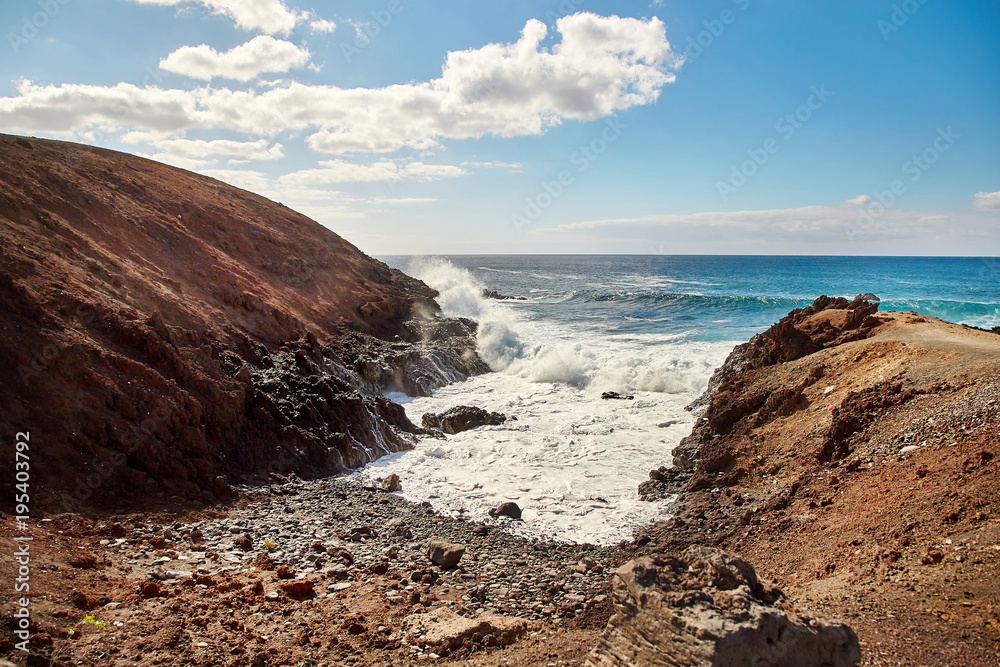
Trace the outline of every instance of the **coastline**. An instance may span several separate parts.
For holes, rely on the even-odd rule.
[[[879,312],[872,328],[850,327],[849,309],[834,309],[790,316],[751,343],[738,347],[718,376],[702,416],[677,453],[680,471],[654,470],[644,488],[681,490],[674,517],[649,530],[651,542],[637,553],[678,552],[693,544],[708,544],[744,557],[801,604],[823,614],[845,619],[860,636],[865,665],[993,665],[1000,654],[997,581],[990,575],[1000,563],[1000,482],[996,457],[1000,416],[1000,335],[909,312]]]
[[[149,643],[158,664],[422,664],[429,660],[483,664],[584,663],[614,617],[627,618],[613,572],[635,558],[669,558],[690,548],[719,547],[744,559],[789,596],[761,583],[766,599],[844,619],[860,636],[864,665],[994,664],[1000,635],[997,583],[988,576],[1000,562],[996,442],[1000,410],[1000,336],[913,313],[878,312],[870,302],[822,299],[736,349],[712,381],[692,432],[642,489],[650,498],[681,492],[672,520],[649,525],[631,542],[603,548],[527,540],[502,531],[504,521],[464,521],[331,476],[413,443],[420,430],[383,391],[423,392],[488,369],[475,353],[476,322],[438,319],[433,289],[368,257],[316,223],[254,195],[172,168],[102,149],[3,137],[5,183],[22,194],[4,201],[4,232],[15,248],[0,285],[11,306],[1,333],[9,380],[24,391],[4,393],[4,422],[42,424],[32,439],[56,443],[33,458],[38,503],[32,505],[32,661],[54,664],[143,661]],[[463,543],[466,551],[458,569],[430,564],[427,548],[434,537]],[[15,554],[20,524],[5,511],[0,547]],[[55,174],[49,182],[18,175],[37,162]],[[0,655],[23,658],[5,636]],[[14,589],[12,569],[3,570],[0,585]]]

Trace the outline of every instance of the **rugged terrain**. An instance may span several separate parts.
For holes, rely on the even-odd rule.
[[[171,502],[215,502],[231,495],[231,484],[269,470],[317,476],[357,467],[381,455],[411,446],[419,429],[381,391],[384,387],[416,394],[489,368],[474,354],[475,323],[438,320],[433,289],[369,257],[331,231],[280,204],[196,174],[118,152],[67,143],[0,135],[0,426],[5,454],[12,452],[14,432],[30,431],[33,508],[67,509],[90,506],[112,509],[143,503],[153,509]],[[0,487],[7,505],[14,491],[6,477]]]
[[[823,298],[807,309],[794,312],[769,331],[738,347],[712,380],[712,394],[695,407],[704,410],[691,435],[674,451],[674,467],[655,470],[640,491],[652,496],[682,491],[674,519],[653,526],[641,551],[676,553],[693,544],[711,544],[743,557],[804,607],[848,622],[861,638],[865,665],[995,665],[1000,659],[1000,556],[1000,336],[913,313],[875,312],[874,304]]]
[[[11,631],[0,636],[0,655],[21,664],[299,665],[443,663],[489,665],[619,664],[633,656],[664,658],[664,613],[709,621],[689,626],[691,645],[711,652],[715,627],[751,613],[798,633],[849,626],[858,636],[864,665],[996,665],[1000,659],[1000,488],[997,457],[1000,416],[1000,336],[911,313],[879,313],[873,301],[821,298],[735,350],[693,408],[701,414],[690,435],[639,490],[649,498],[678,496],[674,517],[611,549],[527,541],[504,532],[505,516],[479,526],[344,478],[323,478],[438,433],[421,430],[381,394],[384,388],[415,394],[486,368],[474,353],[475,323],[435,318],[434,291],[359,252],[338,236],[288,209],[204,177],[119,153],[55,142],[0,136],[0,422],[5,460],[14,461],[14,433],[30,431],[31,517],[25,526],[3,512],[0,551],[12,555],[30,541],[31,656],[16,651]],[[457,569],[432,564],[426,547],[435,537],[466,545]],[[0,589],[14,591],[16,560],[0,558]],[[833,639],[847,665],[856,655],[847,630]],[[4,594],[4,622],[15,630],[15,596]],[[9,475],[0,489],[6,505],[15,492]]]

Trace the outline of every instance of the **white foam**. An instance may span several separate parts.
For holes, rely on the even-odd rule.
[[[518,417],[500,426],[482,427],[442,439],[424,438],[414,450],[392,454],[371,464],[359,474],[367,480],[395,473],[401,477],[404,497],[415,502],[430,501],[437,510],[489,522],[488,511],[505,501],[515,501],[523,510],[523,522],[504,522],[505,528],[525,536],[609,545],[631,537],[635,528],[666,515],[667,503],[638,501],[637,485],[648,478],[649,469],[670,463],[670,451],[690,428],[693,417],[682,409],[686,399],[674,394],[640,393],[632,400],[602,400],[598,395],[564,384],[541,383],[499,372],[477,377],[441,389],[432,397],[414,398],[404,406],[410,419],[418,423],[423,412],[438,412],[460,404],[472,404]],[[669,429],[657,426],[666,419],[676,422]]]
[[[507,499],[518,503],[524,511],[524,523],[507,524],[510,530],[530,536],[606,544],[629,538],[636,527],[664,514],[665,504],[639,502],[637,488],[652,468],[669,463],[671,449],[690,431],[692,416],[682,408],[704,389],[713,369],[723,361],[733,344],[689,341],[675,334],[610,334],[601,331],[600,322],[564,323],[525,317],[519,303],[482,299],[483,286],[467,271],[444,260],[423,260],[409,270],[441,293],[438,301],[445,316],[471,317],[479,322],[478,351],[495,372],[442,388],[432,396],[401,400],[410,419],[418,424],[424,412],[441,412],[456,405],[472,405],[518,417],[501,426],[480,428],[439,440],[425,437],[414,450],[381,458],[358,474],[371,478],[395,472],[402,478],[404,496],[414,501],[430,501],[436,508],[488,521],[487,511]],[[634,400],[601,400],[602,390],[634,394]]]

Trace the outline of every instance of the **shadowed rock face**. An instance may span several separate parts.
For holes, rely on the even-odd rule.
[[[115,507],[145,499],[172,496],[209,501],[228,495],[229,483],[271,470],[313,476],[359,466],[385,453],[412,446],[414,427],[400,407],[382,397],[382,388],[417,394],[488,369],[475,353],[475,322],[437,320],[436,293],[426,285],[369,257],[331,231],[279,204],[202,176],[126,154],[68,143],[0,136],[0,386],[0,420],[4,434],[30,430],[34,500],[56,509],[72,509],[81,503]]]
[[[587,665],[593,667],[637,665],[691,667],[761,665],[792,667],[803,665],[824,665],[842,667],[859,664],[861,656],[858,638],[847,625],[834,621],[826,622],[796,612],[778,589],[758,579],[751,565],[718,549],[693,545],[679,557],[657,555],[629,561],[617,571],[612,587],[616,613],[610,620],[603,636],[588,658]]]
[[[503,413],[490,412],[482,408],[466,406],[457,406],[442,413],[425,413],[422,417],[422,423],[424,427],[438,429],[447,434],[455,434],[484,425],[499,425],[505,422],[507,418]]]

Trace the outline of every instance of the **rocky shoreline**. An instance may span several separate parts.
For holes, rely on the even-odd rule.
[[[750,649],[762,664],[989,665],[1000,659],[1000,586],[992,575],[1000,564],[1000,458],[1000,336],[911,313],[880,313],[872,294],[851,301],[822,297],[735,349],[692,409],[701,412],[692,432],[638,490],[648,500],[680,494],[672,518],[645,528],[633,541],[602,548],[523,539],[503,530],[521,514],[517,506],[498,508],[483,524],[443,515],[395,495],[404,478],[367,487],[343,473],[417,441],[508,418],[465,405],[414,425],[384,391],[418,395],[488,369],[475,352],[475,322],[440,319],[433,289],[362,254],[341,238],[280,205],[204,177],[115,152],[49,141],[0,136],[0,296],[9,306],[0,321],[0,377],[4,431],[32,430],[33,522],[25,529],[4,511],[0,549],[14,554],[16,531],[32,533],[31,657],[18,653],[8,632],[0,638],[0,654],[25,664],[282,665],[470,663],[480,665],[736,664]],[[0,585],[13,590],[12,568],[4,568]]]
[[[264,198],[193,173],[123,153],[62,142],[0,135],[0,386],[0,426],[5,433],[31,430],[34,508],[54,512],[96,508],[157,510],[168,506],[218,503],[232,497],[232,484],[263,478],[271,471],[318,478],[348,471],[386,454],[411,447],[422,430],[382,394],[388,390],[423,396],[437,387],[490,370],[475,352],[476,322],[442,319],[432,288],[368,256],[316,222]],[[0,481],[4,507],[13,497],[12,479]]]

